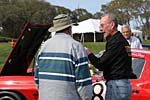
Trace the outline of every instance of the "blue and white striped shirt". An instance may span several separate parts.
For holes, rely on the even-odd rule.
[[[39,69],[38,78],[39,76],[39,90],[40,100],[61,100],[91,100],[92,94],[92,83],[89,69],[88,64],[88,59],[85,53],[83,46],[78,42],[74,40],[71,36],[64,33],[56,33],[56,35],[52,38],[46,41],[41,48],[40,52],[39,53],[37,61],[37,65]]]

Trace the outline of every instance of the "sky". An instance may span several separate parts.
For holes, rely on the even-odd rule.
[[[71,10],[72,11],[78,8],[83,8],[87,10],[89,12],[93,14],[97,13],[95,12],[100,12],[101,6],[103,4],[105,4],[111,1],[112,0],[44,0],[52,4],[53,5],[62,6]]]

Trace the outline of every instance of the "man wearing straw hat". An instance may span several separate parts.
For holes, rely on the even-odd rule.
[[[80,43],[76,41],[71,37],[72,31],[72,25],[73,25],[72,21],[70,17],[64,14],[60,14],[53,19],[53,27],[49,28],[48,32],[56,32],[56,34],[51,38],[46,41],[41,48],[41,49],[39,53],[37,61],[37,65],[39,69],[39,74],[38,72],[39,78],[39,99],[42,100],[91,100],[92,96],[92,85],[90,73],[88,65],[88,59],[85,52],[84,48]]]

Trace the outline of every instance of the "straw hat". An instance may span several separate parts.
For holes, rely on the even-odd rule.
[[[51,32],[56,32],[64,29],[68,27],[73,25],[71,18],[72,17],[68,17],[70,16],[63,14],[61,14],[57,16],[53,19],[53,27],[49,28],[48,31]]]

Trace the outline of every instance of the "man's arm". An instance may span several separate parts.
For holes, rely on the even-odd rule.
[[[80,43],[78,46],[74,47],[74,54],[77,60],[75,65],[76,65],[75,71],[76,81],[77,90],[80,96],[83,100],[91,100],[92,96],[92,84],[91,77],[88,64],[88,59],[84,49],[82,45]]]
[[[139,39],[138,39],[137,43],[139,48],[142,49],[143,48],[141,43]]]
[[[97,57],[92,53],[89,54],[88,57],[90,61],[95,67],[101,71],[104,71],[102,70],[107,69],[107,66],[108,68],[110,64],[114,62],[112,61],[116,58],[114,57],[117,57],[119,53],[117,52],[120,52],[123,48],[124,47],[120,44],[114,43],[113,44],[109,44],[109,46],[108,46],[106,51],[104,51],[103,55],[100,57],[99,58]]]

